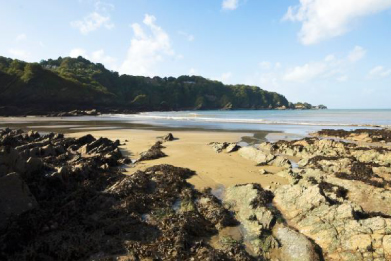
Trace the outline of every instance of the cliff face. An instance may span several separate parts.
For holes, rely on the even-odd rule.
[[[199,76],[181,76],[177,78],[171,77],[149,77],[122,75],[108,70],[101,64],[95,64],[81,57],[75,58],[59,58],[55,60],[50,59],[39,63],[31,63],[0,57],[0,106],[16,106],[44,111],[49,110],[53,111],[94,108],[104,110],[108,108],[123,110],[143,111],[152,110],[217,109],[261,109],[292,108],[291,104],[284,96],[274,92],[269,92],[255,86],[239,85],[225,85],[221,82],[209,80]]]

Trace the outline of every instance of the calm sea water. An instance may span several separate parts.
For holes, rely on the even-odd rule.
[[[391,109],[385,110],[345,110],[329,109],[327,110],[288,110],[284,111],[272,110],[251,110],[229,111],[190,111],[168,112],[150,112],[132,115],[102,115],[101,118],[110,120],[149,124],[162,126],[183,128],[184,127],[212,129],[243,130],[272,130],[296,133],[302,133],[327,128],[336,128],[349,129],[380,126],[385,127],[391,126]]]

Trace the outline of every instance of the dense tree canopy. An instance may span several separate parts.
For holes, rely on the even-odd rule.
[[[171,77],[148,77],[124,75],[108,70],[100,63],[93,63],[80,56],[78,58],[60,57],[55,60],[43,60],[39,63],[28,63],[3,57],[0,57],[0,101],[2,105],[13,104],[26,104],[30,105],[45,104],[52,104],[52,106],[71,107],[76,108],[81,107],[108,106],[126,108],[134,110],[172,110],[195,109],[269,109],[281,107],[288,108],[292,106],[284,96],[274,92],[269,92],[255,86],[239,85],[225,85],[218,81],[214,81],[198,76],[181,76],[177,78]]]

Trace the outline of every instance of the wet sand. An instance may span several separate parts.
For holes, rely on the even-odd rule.
[[[163,152],[169,156],[154,160],[137,163],[134,167],[126,167],[126,173],[131,174],[138,170],[143,170],[151,166],[162,164],[170,164],[179,167],[184,167],[195,171],[198,174],[187,180],[198,189],[202,189],[208,187],[214,188],[231,186],[236,184],[251,183],[259,183],[264,187],[269,186],[273,186],[277,183],[282,184],[288,183],[285,179],[274,175],[261,175],[259,171],[263,168],[272,173],[278,172],[281,168],[271,167],[262,167],[256,166],[254,162],[243,158],[236,152],[230,153],[223,152],[218,154],[207,144],[211,142],[238,142],[242,140],[242,137],[251,137],[253,134],[245,133],[223,132],[187,131],[172,131],[176,140],[169,142],[165,142]],[[148,150],[157,140],[158,138],[167,134],[167,131],[137,130],[125,130],[106,130],[72,133],[68,136],[79,137],[89,133],[96,137],[106,137],[113,140],[118,139],[126,145],[121,146],[122,152],[132,159],[137,159],[141,152]]]

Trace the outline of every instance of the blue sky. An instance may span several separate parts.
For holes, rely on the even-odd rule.
[[[332,108],[391,108],[391,0],[197,0],[132,0],[126,1],[72,0],[66,1],[52,0],[10,1],[0,0],[0,49],[3,56],[29,61],[39,61],[43,59],[81,55],[95,62],[100,62],[110,69],[131,75],[162,76],[199,75],[231,84],[241,83],[259,86],[264,89],[284,94],[291,101],[305,101],[315,104],[323,103]]]

